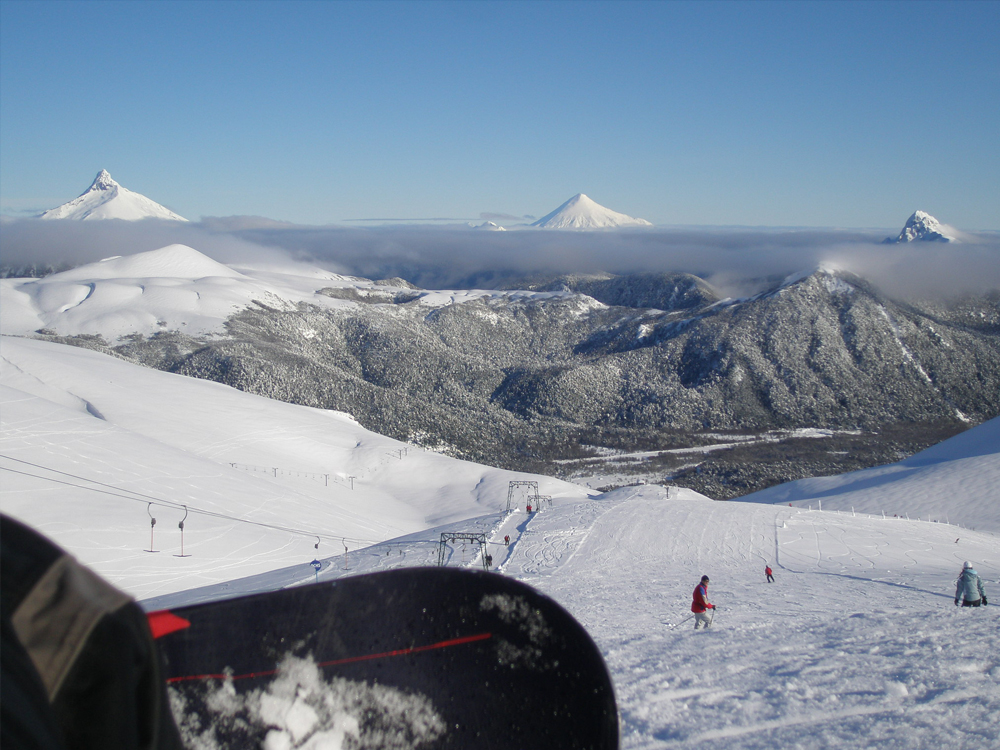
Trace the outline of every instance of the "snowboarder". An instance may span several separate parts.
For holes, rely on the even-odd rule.
[[[709,580],[708,575],[703,575],[699,584],[695,589],[693,593],[693,601],[691,606],[691,610],[695,615],[695,620],[694,629],[697,630],[701,624],[707,629],[711,625],[712,619],[705,613],[709,609],[714,610],[716,606],[707,601],[707,591]]]
[[[957,581],[957,587],[954,601],[956,606],[960,605],[964,607],[977,607],[988,604],[982,581],[979,575],[973,568],[972,563],[966,560],[963,564],[963,569]]]
[[[768,583],[774,582],[774,578],[772,572],[772,570],[769,565],[766,565],[765,570],[766,579]]]

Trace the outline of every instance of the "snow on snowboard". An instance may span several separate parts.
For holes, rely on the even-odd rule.
[[[412,568],[395,570],[151,613],[150,623],[164,659],[172,707],[185,744],[191,750],[326,748],[590,748],[603,750],[619,747],[618,719],[612,684],[600,653],[588,634],[562,607],[527,586],[498,574],[442,568]]]

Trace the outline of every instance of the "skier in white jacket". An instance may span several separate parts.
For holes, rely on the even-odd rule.
[[[982,581],[979,575],[973,568],[971,563],[967,561],[963,563],[963,569],[958,579],[955,597],[955,606],[976,607],[988,604]]]

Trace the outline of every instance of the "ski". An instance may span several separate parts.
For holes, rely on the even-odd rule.
[[[494,573],[440,568],[401,569],[150,613],[150,624],[163,656],[172,709],[187,748],[200,748],[467,748],[477,746],[514,750],[532,747],[604,750],[618,748],[619,730],[613,687],[601,654],[585,630],[558,604],[525,585]]]

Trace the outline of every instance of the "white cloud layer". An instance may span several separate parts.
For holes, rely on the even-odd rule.
[[[4,219],[0,236],[0,263],[9,269],[37,265],[75,265],[115,255],[127,255],[176,243],[186,244],[225,264],[262,262],[283,257],[311,263],[336,272],[374,278],[401,277],[426,288],[497,287],[525,277],[574,273],[691,272],[739,294],[739,282],[812,269],[822,264],[854,272],[893,295],[952,295],[1000,288],[1000,234],[980,234],[963,243],[879,244],[883,237],[870,231],[718,228],[596,232],[477,232],[465,226],[322,227],[286,224],[259,217],[236,216],[182,224],[150,220],[139,222],[42,222],[31,219]]]

